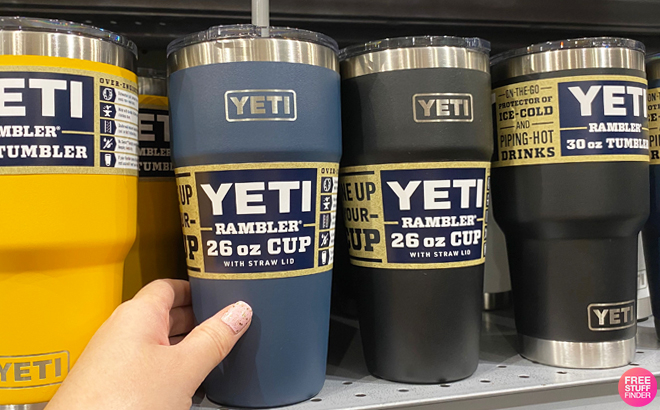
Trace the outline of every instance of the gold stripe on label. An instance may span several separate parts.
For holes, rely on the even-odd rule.
[[[344,194],[342,204],[345,224],[350,238],[360,229],[361,247],[357,251],[351,242],[353,238],[349,239],[349,251],[351,263],[356,266],[387,269],[437,269],[476,266],[485,262],[484,246],[486,239],[486,226],[485,222],[488,209],[488,183],[490,162],[480,161],[435,162],[384,164],[346,167],[340,169],[340,181],[343,189],[353,183],[354,191],[358,191],[358,185],[363,187],[361,200],[356,192]],[[458,261],[421,263],[406,263],[389,261],[388,252],[394,249],[394,239],[386,236],[386,226],[405,226],[401,221],[395,220],[385,221],[383,192],[382,171],[399,170],[427,170],[458,169],[462,168],[484,169],[484,177],[481,196],[482,202],[480,206],[475,206],[478,213],[474,220],[481,224],[481,242],[480,250],[466,260]],[[445,245],[439,242],[442,238],[436,236],[431,226],[426,233],[432,236],[418,239],[419,247],[408,248],[405,252],[436,253],[440,255],[446,253],[446,242],[450,239],[445,237]],[[372,233],[378,232],[379,241],[367,244],[367,229]],[[434,211],[425,211],[419,218],[434,217],[443,217],[434,213]],[[422,245],[424,239],[433,239],[433,245],[425,248]],[[375,188],[368,198],[365,192],[369,190],[367,184]],[[356,212],[352,217],[348,218],[349,212]],[[465,250],[465,248],[457,248],[451,251]],[[356,215],[358,220],[349,220]],[[449,257],[450,254],[436,257]],[[421,175],[416,179],[424,179]],[[393,235],[399,233],[397,229]]]
[[[659,129],[660,123],[660,88],[654,88],[648,90],[647,96],[649,121],[648,125],[650,146],[650,165],[656,165],[660,164],[660,133]]]
[[[248,170],[271,169],[287,169],[310,168],[326,168],[337,169],[338,167],[336,163],[324,162],[283,162],[267,163],[235,163],[229,164],[207,165],[191,166],[175,168],[175,174],[191,172],[220,171],[233,170]],[[333,176],[331,175],[322,175],[325,176]]]
[[[41,166],[37,167],[0,167],[0,175],[30,175],[53,174],[69,174],[92,175],[112,175],[137,177],[137,173],[135,170],[122,168],[86,167],[56,166]]]
[[[84,135],[95,135],[95,133],[93,132],[89,132],[71,131],[59,131],[63,134],[67,134]]]
[[[417,269],[430,269],[453,268],[476,266],[485,262],[485,256],[479,259],[467,261],[459,262],[431,263],[409,264],[385,262],[387,263],[374,262],[370,262],[358,260],[351,257],[350,260],[351,264],[358,266],[375,268],[396,269],[414,270]]]
[[[325,272],[332,269],[334,265],[327,265],[325,266],[307,269],[288,271],[263,272],[251,273],[232,273],[226,274],[218,273],[198,272],[188,269],[189,276],[199,278],[207,279],[230,280],[242,280],[251,279],[249,280],[264,279],[286,278],[304,276]]]
[[[629,147],[638,151],[630,154],[626,153],[603,154],[606,152],[616,152],[617,148],[611,148],[604,138],[621,138],[622,133],[631,144],[645,145],[648,141],[648,131],[642,103],[634,106],[638,107],[638,115],[634,116],[634,109],[621,117],[623,122],[604,121],[604,113],[594,112],[590,126],[617,127],[622,123],[631,131],[600,131],[596,128],[588,134],[592,140],[586,139],[584,131],[591,129],[586,126],[572,126],[563,118],[564,127],[560,127],[560,106],[567,104],[568,100],[559,101],[559,83],[595,81],[622,81],[636,83],[642,88],[646,88],[646,79],[628,75],[584,75],[549,78],[543,78],[510,84],[493,90],[494,101],[496,152],[497,160],[492,163],[492,168],[528,165],[566,163],[634,161],[644,162],[649,160],[644,147]],[[579,155],[562,155],[562,138],[574,140],[574,145],[571,151]],[[597,100],[602,102],[605,92],[603,88],[590,100],[589,104]],[[581,105],[575,111],[576,118],[582,118]],[[588,150],[594,154],[579,154],[582,150]],[[612,105],[618,107],[623,105],[623,101]],[[643,94],[630,97],[643,99]],[[583,142],[585,146],[579,146],[577,142]],[[579,104],[577,96],[574,103]],[[585,119],[591,115],[584,114]]]
[[[396,163],[392,164],[388,163],[375,165],[343,167],[340,170],[340,176],[347,173],[351,173],[365,171],[396,170],[425,169],[467,168],[471,168],[490,167],[491,162],[475,161],[459,161],[455,162],[430,162],[408,163]]]
[[[221,260],[220,256],[207,256],[207,244],[203,243],[202,232],[214,232],[213,227],[200,227],[201,221],[200,217],[199,202],[197,195],[197,174],[216,171],[231,171],[281,169],[316,169],[316,192],[312,194],[315,199],[314,223],[303,224],[304,228],[319,227],[321,214],[322,177],[338,177],[338,163],[321,162],[280,162],[276,163],[258,163],[207,165],[183,167],[174,169],[180,198],[180,208],[182,215],[187,215],[187,221],[194,221],[183,227],[184,239],[186,243],[186,253],[189,276],[206,279],[229,280],[263,279],[284,278],[310,275],[332,270],[332,263],[319,267],[319,251],[332,248],[325,247],[319,248],[319,229],[313,229],[313,246],[305,252],[314,252],[313,257],[314,262],[312,267],[299,269],[265,272],[211,272],[207,269],[205,260],[212,257],[220,259],[214,260],[218,265],[221,261],[234,262],[238,259],[230,259],[233,254]],[[294,257],[289,255],[263,255],[262,259],[252,258],[256,260],[288,258]],[[214,241],[219,243],[224,237],[216,234]],[[191,252],[191,242],[195,242],[198,250]],[[330,193],[323,193],[323,195],[337,195]],[[260,243],[258,238],[254,243]],[[329,228],[322,231],[327,232]]]

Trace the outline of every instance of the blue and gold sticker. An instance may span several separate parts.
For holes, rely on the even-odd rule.
[[[650,158],[650,165],[656,165],[660,164],[660,129],[659,131],[660,123],[660,88],[652,88],[648,90],[647,105],[649,120],[648,124],[649,130]],[[657,86],[657,80],[653,85]]]
[[[171,160],[168,98],[164,96],[144,95],[139,95],[139,174],[140,178],[163,177],[174,177],[174,171]]]
[[[210,279],[261,279],[290,277],[314,274],[330,270],[333,265],[338,183],[338,163],[293,162],[289,163],[257,163],[214,165],[183,167],[175,170],[177,182],[188,270],[189,276]]]
[[[489,196],[490,162],[440,162],[436,163],[408,163],[345,167],[340,170],[340,188],[345,225],[348,243],[351,263],[358,266],[392,269],[438,269],[479,265],[485,261],[486,225]]]
[[[645,78],[622,75],[585,75],[568,77],[546,78],[510,84],[493,90],[496,149],[492,167],[579,162],[649,161],[649,137],[647,101],[647,83]]]
[[[25,56],[0,56],[0,174],[97,174],[138,175],[138,103],[136,75],[128,70],[107,64],[57,57]]]

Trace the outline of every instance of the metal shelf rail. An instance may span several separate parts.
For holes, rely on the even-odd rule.
[[[485,313],[481,339],[481,356],[479,366],[472,377],[458,382],[434,385],[416,385],[393,383],[373,377],[367,371],[363,358],[357,325],[355,321],[334,317],[331,326],[330,351],[326,381],[323,389],[315,398],[299,404],[282,408],[297,410],[352,410],[382,408],[409,408],[421,406],[425,409],[498,409],[514,407],[529,409],[564,409],[573,408],[606,410],[626,407],[619,397],[617,387],[619,379],[626,370],[634,366],[640,366],[650,371],[656,376],[660,376],[660,343],[656,338],[651,319],[638,324],[637,354],[634,362],[630,366],[606,370],[584,370],[556,368],[533,363],[522,358],[515,352],[516,334],[511,311]],[[201,392],[195,397],[193,410],[216,410],[222,408],[206,400]]]

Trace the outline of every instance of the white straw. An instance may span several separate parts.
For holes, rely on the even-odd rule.
[[[261,28],[261,33],[262,37],[266,37],[270,34],[268,29],[270,24],[269,21],[269,0],[252,0],[252,24],[256,26]]]

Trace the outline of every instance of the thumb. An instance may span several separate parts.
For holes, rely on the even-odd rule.
[[[197,389],[206,376],[227,356],[235,344],[246,331],[251,322],[253,312],[251,307],[246,302],[238,301],[222,310],[196,327],[178,344],[174,346],[179,352],[184,373],[186,379],[194,383],[193,389]]]

